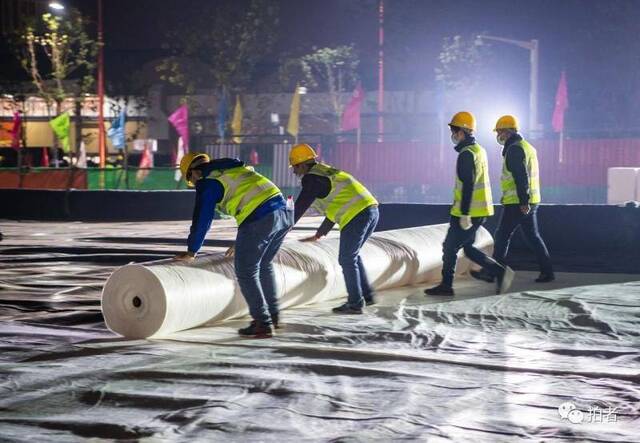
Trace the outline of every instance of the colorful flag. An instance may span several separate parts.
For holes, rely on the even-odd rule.
[[[249,162],[252,166],[256,166],[259,165],[259,155],[255,147],[251,150],[249,158]]]
[[[177,153],[175,157],[175,161],[174,163],[176,167],[176,170],[174,176],[175,181],[180,181],[182,177],[182,175],[179,167],[180,163],[186,152],[185,150],[184,143],[182,139],[182,137],[181,136],[178,140]]]
[[[48,148],[47,147],[43,147],[45,148],[42,148],[41,165],[41,167],[49,167],[50,165],[48,152]]]
[[[232,121],[231,126],[233,136],[233,141],[238,144],[242,143],[242,137],[238,136],[242,134],[242,126],[243,112],[239,96],[236,96],[236,102]]]
[[[300,100],[299,85],[296,85],[295,91],[292,100],[290,110],[289,120],[288,121],[287,132],[297,138],[299,133],[299,124],[300,104]]]
[[[149,174],[149,169],[154,167],[153,155],[151,146],[149,145],[143,150],[139,165],[139,168],[136,174],[136,180],[141,183]]]
[[[81,168],[87,168],[87,162],[86,147],[84,141],[81,141],[78,156],[76,164],[76,167]]]
[[[63,151],[68,153],[70,150],[70,117],[68,112],[64,112],[50,121],[49,123],[53,130],[55,134],[61,142]]]
[[[351,99],[345,108],[342,116],[341,125],[341,131],[347,131],[353,129],[359,129],[361,124],[361,106],[365,96],[364,91],[359,82],[354,91]]]
[[[186,150],[190,149],[189,148],[189,136],[188,113],[188,108],[186,103],[178,108],[175,112],[168,117],[169,122],[174,126],[180,137],[182,137]]]
[[[11,148],[19,149],[21,144],[22,132],[22,123],[20,113],[16,111],[13,116],[13,126],[10,131],[12,139],[11,144]]]
[[[564,131],[564,122],[565,112],[569,105],[568,96],[568,92],[565,72],[562,71],[555,99],[555,107],[552,119],[552,125],[555,132],[560,132]]]
[[[120,113],[119,116],[112,121],[111,126],[107,132],[108,136],[111,140],[113,147],[120,149],[124,149],[126,145],[125,123],[126,121],[126,112],[124,108]]]
[[[224,142],[226,130],[226,124],[228,116],[228,107],[226,91],[222,87],[221,95],[218,107],[218,111],[217,126],[219,136],[221,143]]]

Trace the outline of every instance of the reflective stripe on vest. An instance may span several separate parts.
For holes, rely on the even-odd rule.
[[[509,149],[513,146],[519,146],[523,149],[525,156],[525,166],[527,171],[529,182],[529,204],[537,204],[541,202],[540,184],[539,175],[539,166],[537,156],[537,152],[534,147],[524,140],[522,140],[506,148]],[[501,201],[502,205],[511,204],[520,204],[520,200],[518,196],[515,180],[511,172],[507,169],[506,162],[506,153],[503,160],[501,183],[502,196]]]
[[[224,195],[222,201],[218,203],[218,209],[232,216],[236,219],[238,226],[257,208],[264,202],[277,195],[280,194],[280,190],[270,181],[265,177],[254,171],[253,168],[243,166],[220,171],[213,171],[206,179],[218,180],[222,185],[224,189]]]
[[[329,178],[331,185],[331,189],[328,195],[324,198],[314,200],[314,207],[324,214],[328,218],[339,225],[340,231],[356,216],[363,210],[370,206],[379,204],[373,196],[362,184],[349,174],[325,164],[318,163],[311,168],[309,173]]]
[[[459,155],[467,151],[473,155],[475,171],[473,191],[468,215],[472,217],[484,217],[493,215],[494,213],[489,173],[488,162],[485,150],[479,144],[475,144],[464,147],[460,152]],[[454,201],[451,209],[450,214],[458,217],[462,215],[461,207],[462,195],[462,182],[456,173],[456,177],[454,191]]]

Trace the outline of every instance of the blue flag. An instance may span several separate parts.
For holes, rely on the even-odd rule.
[[[126,142],[125,128],[126,114],[125,109],[123,109],[118,117],[113,120],[107,134],[111,141],[113,146],[118,149],[124,149]]]
[[[227,98],[224,87],[221,92],[221,97],[218,108],[218,121],[217,123],[218,133],[221,140],[224,140],[226,129],[226,124],[228,117],[228,105]]]

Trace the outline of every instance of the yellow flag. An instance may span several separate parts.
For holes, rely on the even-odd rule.
[[[300,104],[300,100],[299,85],[296,85],[296,88],[293,97],[291,105],[289,119],[287,128],[287,132],[297,138],[299,133],[299,122]]]
[[[231,126],[233,137],[233,141],[238,144],[242,143],[242,137],[238,136],[242,133],[242,125],[243,113],[241,104],[239,96],[236,97],[236,102],[232,121]]]
[[[69,132],[70,128],[70,117],[67,111],[63,113],[48,122],[52,128],[54,133],[60,141],[64,152],[69,152],[70,150]]]

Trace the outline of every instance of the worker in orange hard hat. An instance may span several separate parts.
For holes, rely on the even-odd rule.
[[[279,189],[270,181],[239,160],[226,158],[213,160],[205,153],[189,152],[180,161],[180,169],[188,186],[196,188],[196,203],[188,243],[188,251],[175,257],[179,260],[192,261],[202,245],[212,222],[216,208],[234,217],[238,225],[238,230],[235,245],[226,252],[228,256],[234,255],[235,273],[242,293],[248,305],[253,320],[249,326],[238,331],[241,336],[263,338],[272,336],[273,329],[279,327],[279,309],[277,299],[276,282],[272,262],[293,222],[293,211],[287,209],[285,200]]]
[[[295,174],[301,178],[302,190],[295,203],[295,223],[312,204],[325,215],[325,219],[315,234],[303,241],[316,241],[327,234],[336,223],[340,229],[339,265],[341,265],[348,295],[347,302],[333,309],[335,314],[362,314],[362,307],[375,303],[373,290],[370,285],[359,253],[361,248],[373,232],[379,219],[378,202],[366,188],[349,173],[330,166],[318,161],[316,153],[312,147],[307,144],[299,144],[290,149],[289,162]]]
[[[450,213],[450,225],[443,246],[443,263],[441,283],[424,291],[426,295],[449,296],[454,295],[453,282],[458,250],[463,249],[467,258],[483,267],[484,272],[498,279],[497,292],[504,293],[510,288],[514,273],[510,268],[501,265],[474,246],[477,231],[485,221],[487,217],[492,216],[494,212],[486,151],[475,141],[476,120],[472,113],[464,111],[455,114],[449,124],[452,142],[458,155],[456,166],[456,176],[454,192],[454,200]]]
[[[516,230],[520,228],[528,243],[534,249],[540,269],[540,274],[535,281],[540,283],[551,282],[555,277],[548,250],[538,230],[537,209],[541,199],[538,158],[536,149],[519,134],[520,126],[517,118],[512,115],[502,115],[495,124],[496,139],[502,150],[503,162],[501,182],[502,198],[502,212],[494,235],[495,244],[493,257],[500,263],[505,263],[511,237]],[[492,277],[481,271],[472,271],[471,275],[481,280],[492,281]]]

